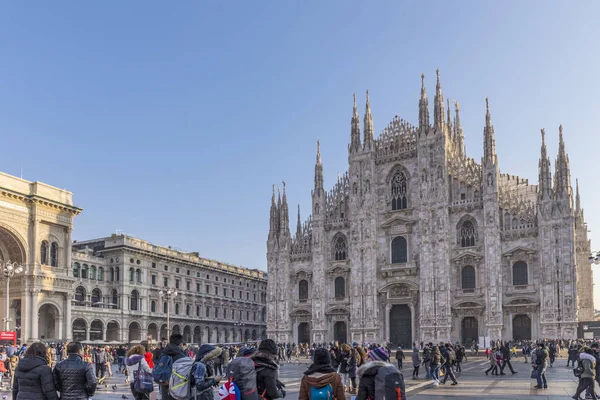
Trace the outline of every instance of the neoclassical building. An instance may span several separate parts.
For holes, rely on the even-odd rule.
[[[222,343],[259,339],[266,336],[266,274],[258,270],[252,270],[200,257],[198,253],[187,253],[121,234],[72,244],[73,218],[83,210],[73,205],[72,193],[38,182],[29,182],[0,172],[0,260],[15,261],[24,266],[24,272],[10,279],[9,313],[11,330],[15,330],[21,342],[75,340],[103,343],[130,343],[148,339],[155,340],[167,335],[167,306],[172,331],[182,333],[187,342]],[[0,313],[4,314],[7,297],[4,284],[0,286]],[[168,300],[159,293],[169,288],[176,290],[179,295]]]
[[[283,195],[272,195],[267,251],[268,275],[267,336],[286,342],[318,342],[336,340],[343,342],[388,342],[409,346],[414,341],[460,340],[466,344],[481,338],[497,339],[574,338],[579,320],[591,320],[593,315],[593,289],[589,241],[578,189],[573,193],[562,125],[558,130],[559,149],[552,173],[543,130],[539,162],[539,182],[531,185],[527,179],[501,172],[495,145],[495,135],[487,99],[483,132],[483,157],[479,161],[467,156],[458,102],[452,111],[444,102],[438,71],[432,122],[424,82],[418,106],[418,126],[395,117],[376,139],[368,94],[362,136],[355,98],[348,150],[349,171],[341,175],[329,191],[325,190],[320,149],[317,149],[311,217],[302,222],[299,209],[296,233],[290,233],[288,204],[284,184]]]

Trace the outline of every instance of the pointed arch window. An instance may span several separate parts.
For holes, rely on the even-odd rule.
[[[41,245],[40,254],[41,264],[46,265],[48,265],[48,253],[49,247],[48,242],[44,241],[42,241]]]
[[[140,269],[136,269],[135,274],[136,282],[140,283],[142,282],[141,278],[142,274],[141,276],[141,271]]]
[[[130,282],[134,282],[134,270],[135,269],[131,268],[129,270],[129,280]]]
[[[474,225],[472,221],[466,219],[461,225],[459,231],[459,242],[460,246],[464,248],[467,247],[471,247],[475,246],[477,233]]]
[[[334,283],[335,289],[335,298],[344,298],[345,296],[345,279],[342,277],[337,277],[335,280],[335,285]]]
[[[118,267],[116,267],[115,273],[115,277],[116,281],[120,281],[120,268]]]
[[[392,210],[399,210],[407,208],[407,181],[406,177],[403,172],[397,171],[394,175],[392,179],[391,186]]]
[[[526,262],[522,261],[518,261],[513,264],[513,285],[517,286],[520,285],[528,285],[528,266]]]
[[[466,289],[473,289],[476,287],[475,270],[473,266],[464,266],[461,271],[461,285],[463,290]]]
[[[334,243],[333,256],[334,260],[338,261],[342,261],[347,259],[347,243],[346,239],[343,235],[339,235],[335,238]]]
[[[114,281],[115,279],[115,273],[114,268],[111,267],[110,270],[110,281]]]
[[[53,242],[50,247],[50,263],[52,267],[58,267],[58,244],[55,242]]]
[[[392,264],[401,263],[407,263],[408,258],[407,243],[407,239],[401,236],[398,236],[392,240],[391,247],[391,254],[392,252],[391,260]]]
[[[302,301],[306,301],[308,298],[308,282],[305,280],[301,280],[299,283],[299,300]]]
[[[138,310],[139,298],[139,294],[137,290],[133,290],[131,293],[130,306],[130,310]]]

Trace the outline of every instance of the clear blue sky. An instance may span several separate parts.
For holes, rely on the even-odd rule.
[[[32,180],[38,180],[73,191],[76,204],[86,210],[76,219],[75,240],[108,235],[118,229],[158,244],[170,245],[217,259],[255,268],[264,268],[271,184],[287,180],[293,231],[296,203],[300,203],[305,217],[310,207],[316,139],[321,139],[326,184],[328,188],[346,168],[353,91],[364,111],[364,91],[369,88],[376,132],[380,131],[396,114],[416,124],[421,72],[425,72],[428,94],[434,95],[435,70],[440,67],[444,94],[460,102],[469,155],[481,157],[485,99],[489,95],[501,170],[537,181],[541,126],[546,128],[553,163],[556,154],[559,124],[563,123],[573,179],[580,178],[582,198],[595,249],[600,249],[600,213],[592,206],[600,194],[596,161],[599,145],[600,80],[599,29],[600,2],[500,1],[379,2],[361,1],[135,1],[4,3],[0,6],[0,128],[3,152],[0,170]]]

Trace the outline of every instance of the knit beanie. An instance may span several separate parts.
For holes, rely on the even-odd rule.
[[[274,355],[278,355],[278,351],[276,343],[271,339],[266,339],[262,341],[261,341],[259,346],[259,350],[261,350],[266,351]]]
[[[369,358],[370,358],[375,361],[386,361],[390,358],[385,348],[381,347],[377,347],[369,352]]]
[[[330,354],[328,350],[323,348],[317,348],[314,354],[314,364],[321,365],[331,365],[331,358]]]

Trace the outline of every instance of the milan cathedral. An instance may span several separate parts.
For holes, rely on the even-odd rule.
[[[431,124],[428,98],[423,80],[420,97],[418,127],[396,117],[375,139],[373,120],[367,91],[362,137],[359,116],[355,97],[348,149],[348,171],[338,178],[330,191],[325,191],[320,147],[317,148],[311,216],[302,222],[299,208],[296,233],[290,233],[288,203],[284,184],[282,194],[272,196],[267,251],[268,270],[267,335],[281,342],[387,342],[409,346],[415,341],[457,340],[469,344],[484,338],[495,339],[576,338],[578,320],[593,320],[593,288],[589,241],[578,189],[573,193],[562,125],[558,129],[559,148],[553,175],[542,128],[538,184],[530,184],[527,179],[499,172],[499,159],[496,153],[494,129],[487,99],[483,140],[484,153],[480,162],[467,156],[458,102],[454,104],[453,117],[450,102],[445,105],[438,71]]]

